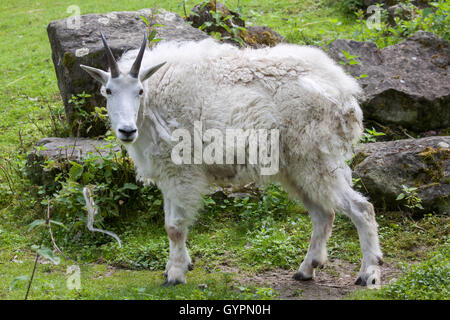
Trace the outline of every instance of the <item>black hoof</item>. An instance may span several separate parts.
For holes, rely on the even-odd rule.
[[[302,272],[299,271],[297,272],[293,275],[293,279],[294,279],[298,281],[305,281],[312,280],[312,276],[307,276],[302,273]]]
[[[367,285],[366,280],[366,279],[361,276],[359,276],[355,282],[355,286],[356,285],[366,286]]]
[[[384,264],[384,260],[383,262],[382,258],[378,257],[378,261],[377,261],[379,266],[382,266]]]
[[[171,281],[166,280],[162,285],[164,287],[175,286],[181,284],[183,283],[177,280]]]
[[[192,263],[191,262],[188,266],[188,270],[191,271],[195,268],[194,267]]]
[[[317,260],[313,259],[311,263],[311,265],[314,269],[315,268],[319,267],[320,264],[319,263]]]

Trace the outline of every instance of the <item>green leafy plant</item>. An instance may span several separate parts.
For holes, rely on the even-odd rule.
[[[277,291],[271,288],[265,287],[248,288],[248,287],[240,285],[238,285],[237,288],[241,293],[242,294],[244,299],[248,299],[255,300],[253,299],[264,300],[272,300],[278,298],[279,295]]]
[[[47,214],[45,219],[38,219],[34,221],[30,224],[28,228],[28,233],[38,227],[46,227],[41,233],[39,244],[35,244],[31,246],[31,250],[36,252],[35,255],[35,259],[31,276],[22,275],[15,277],[13,281],[10,286],[10,291],[14,289],[19,281],[28,281],[27,291],[24,299],[27,300],[30,293],[31,288],[36,270],[39,258],[41,257],[51,262],[56,265],[60,263],[60,258],[54,255],[54,251],[43,243],[47,234],[47,229],[52,242],[54,250],[55,249],[62,254],[63,254],[55,242],[51,226],[53,224],[66,228],[63,223],[50,219],[50,204],[48,201],[47,208]]]
[[[414,300],[448,300],[450,295],[450,246],[448,242],[439,251],[435,253],[433,257],[415,265],[403,265],[403,275],[396,281],[386,286],[374,293],[374,297],[381,297],[385,299]]]
[[[376,137],[383,136],[386,134],[382,132],[377,132],[374,128],[370,129],[368,129],[366,128],[360,141],[363,143],[372,143],[377,141],[376,138]]]
[[[412,6],[410,10],[414,11],[414,14],[412,18],[408,20],[404,20],[398,17],[394,17],[395,26],[389,29],[390,32],[395,35],[400,35],[404,37],[410,36],[420,30],[432,32],[448,40],[450,36],[449,26],[450,24],[450,5],[449,1],[441,0],[441,1],[428,3],[435,9],[428,7],[421,9]]]
[[[339,1],[340,6],[343,8],[346,13],[351,13],[356,11],[362,7],[362,0],[341,0],[343,1]]]
[[[44,186],[38,187],[37,191],[32,197],[43,206],[51,201],[53,215],[68,227],[64,231],[56,230],[55,239],[68,246],[74,236],[81,237],[79,241],[86,241],[92,243],[110,241],[110,240],[98,234],[94,234],[86,229],[87,224],[86,205],[83,195],[83,188],[88,185],[92,187],[94,200],[98,208],[98,214],[93,222],[102,229],[110,229],[110,223],[125,216],[143,211],[156,216],[162,209],[162,199],[159,190],[153,186],[143,186],[141,182],[136,181],[133,163],[124,150],[119,151],[117,139],[111,135],[106,138],[109,143],[93,152],[87,154],[79,160],[61,161],[50,159],[43,163],[44,170],[50,171],[54,169],[58,172],[53,181],[46,182]],[[33,228],[44,221],[38,219],[32,226]]]
[[[88,99],[92,96],[84,92],[72,96],[69,100],[69,103],[72,104],[75,111],[74,115],[73,124],[73,129],[77,131],[76,135],[79,136],[80,135],[79,128],[83,126],[84,134],[90,134],[88,133],[101,122],[103,127],[109,127],[109,123],[107,115],[107,109],[104,107],[88,107]],[[92,110],[94,111],[89,112],[88,108]]]
[[[412,210],[417,209],[415,208],[423,210],[424,209],[422,205],[421,204],[422,200],[419,196],[418,198],[417,192],[418,188],[414,187],[408,187],[404,185],[402,185],[402,192],[397,196],[396,200],[399,201],[404,201],[403,205],[408,208]]]
[[[357,60],[355,60],[361,56],[353,55],[350,54],[350,53],[343,49],[342,52],[344,56],[345,60],[344,61],[340,61],[339,63],[345,66],[347,65],[351,66],[352,65],[356,65],[360,63],[361,62]],[[360,76],[356,77],[356,79],[360,79],[368,77],[368,75],[366,74],[361,74]]]
[[[371,41],[376,42],[379,47],[385,47],[397,43],[421,30],[434,33],[446,40],[450,39],[450,10],[450,3],[446,0],[441,0],[436,2],[428,2],[434,8],[426,7],[422,9],[414,6],[408,3],[402,5],[413,13],[410,18],[394,17],[394,25],[389,25],[387,17],[387,10],[379,6],[380,18],[380,25],[376,28],[368,28],[366,24],[366,15],[361,9],[354,11],[357,19],[358,28],[354,33],[353,38],[360,41]]]
[[[355,60],[361,56],[351,55],[350,53],[343,49],[342,52],[345,58],[345,61],[340,61],[339,63],[343,65],[353,65],[358,64],[361,62],[357,60]]]
[[[211,31],[209,34],[214,38],[221,41],[228,40],[234,41],[238,43],[242,46],[244,46],[244,43],[242,39],[239,34],[240,31],[245,31],[245,28],[239,26],[235,26],[229,27],[226,21],[234,17],[230,14],[225,16],[220,12],[216,10],[211,10],[210,12],[213,18],[213,21],[207,21],[202,24],[199,28],[201,30],[205,30],[206,28],[213,27],[213,30],[219,30],[222,28],[226,31],[226,35],[218,31]]]
[[[148,35],[147,39],[149,47],[153,47],[154,45],[162,40],[161,38],[157,38],[157,31],[154,29],[157,27],[164,27],[164,25],[155,23],[150,23],[150,21],[155,21],[156,18],[157,6],[155,2],[155,6],[152,10],[152,14],[151,16],[147,18],[143,16],[139,16],[143,21],[146,25],[148,30]],[[183,3],[184,5],[184,0]]]
[[[352,178],[352,183],[355,188],[360,189],[362,188],[361,182],[361,178]]]

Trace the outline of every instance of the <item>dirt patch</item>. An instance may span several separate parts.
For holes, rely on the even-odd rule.
[[[359,265],[350,263],[339,259],[334,259],[329,261],[324,268],[316,270],[316,275],[314,280],[308,281],[297,281],[292,278],[294,271],[280,269],[265,272],[254,275],[242,275],[242,273],[236,273],[236,280],[245,285],[255,285],[261,287],[269,287],[277,291],[281,300],[338,300],[343,299],[349,292],[362,288],[354,284],[359,269]],[[381,267],[382,277],[382,285],[388,284],[393,279],[397,277],[401,272],[399,269],[392,265],[386,263]]]

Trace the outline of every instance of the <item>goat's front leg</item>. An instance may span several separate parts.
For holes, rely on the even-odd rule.
[[[176,285],[182,283],[186,283],[186,274],[192,267],[190,258],[186,248],[186,239],[188,232],[189,220],[184,209],[165,198],[164,204],[165,218],[165,228],[169,238],[170,252],[169,260],[166,266],[165,274],[167,278],[164,285]]]

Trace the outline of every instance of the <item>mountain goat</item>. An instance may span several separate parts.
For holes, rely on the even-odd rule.
[[[107,100],[107,109],[113,130],[134,161],[138,178],[145,183],[155,182],[164,196],[165,227],[170,241],[170,257],[165,270],[166,284],[186,283],[186,272],[191,268],[191,260],[185,244],[189,226],[193,223],[202,202],[202,196],[210,191],[210,184],[230,183],[239,184],[251,182],[264,183],[277,181],[294,197],[301,200],[310,214],[313,224],[313,230],[307,255],[294,275],[295,280],[308,280],[314,278],[314,269],[325,264],[327,257],[326,243],[331,234],[336,210],[348,215],[357,228],[363,256],[362,265],[355,284],[380,284],[380,267],[382,260],[373,205],[352,188],[351,171],[345,161],[351,158],[352,145],[358,141],[362,133],[362,112],[356,100],[361,91],[356,81],[349,76],[320,49],[289,44],[280,44],[272,48],[254,49],[241,49],[209,39],[198,42],[163,42],[152,50],[146,49],[146,37],[140,49],[127,52],[117,63],[102,33],[102,38],[108,59],[110,72],[86,66],[80,66],[102,84],[101,91]],[[223,153],[218,149],[225,144],[219,134],[232,130],[240,130],[235,138],[245,139],[241,147],[245,151],[259,146],[259,152],[280,151],[275,160],[280,167],[268,174],[262,174],[263,164],[258,165],[247,156],[237,161],[232,153],[233,164],[220,162]],[[194,151],[194,163],[187,161],[181,164],[174,160],[174,147],[181,135],[175,135],[182,129],[193,135],[196,146],[191,147],[189,138],[184,142],[183,159],[188,161]],[[217,149],[210,154],[217,162],[208,162],[197,153],[199,146],[206,151],[214,133]],[[263,144],[253,133],[270,131],[273,144],[269,146]],[[198,136],[199,128],[213,134]],[[230,151],[227,143],[224,151]]]

